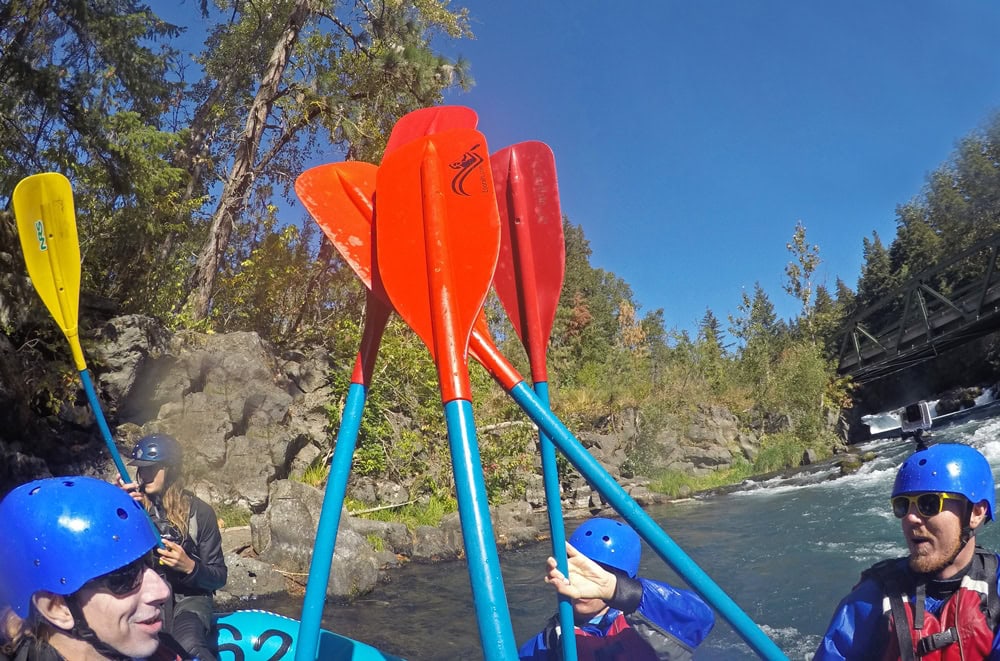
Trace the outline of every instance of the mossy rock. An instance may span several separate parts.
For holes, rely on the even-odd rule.
[[[863,464],[865,460],[860,456],[855,454],[851,454],[838,462],[841,474],[845,476],[857,472]]]

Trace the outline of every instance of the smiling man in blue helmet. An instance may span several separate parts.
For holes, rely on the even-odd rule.
[[[13,489],[0,504],[0,657],[21,661],[70,661],[154,659],[162,660],[188,658],[162,630],[161,608],[170,596],[169,586],[154,572],[152,552],[159,540],[141,507],[115,486],[86,476],[41,479]]]
[[[881,562],[866,570],[856,588],[840,602],[816,655],[815,659],[919,659],[926,660],[989,659],[1000,660],[1000,642],[997,638],[1000,604],[997,596],[998,556],[976,545],[975,536],[981,527],[994,518],[996,509],[994,481],[989,463],[979,451],[964,444],[938,444],[916,452],[904,461],[896,476],[891,499],[892,512],[900,521],[909,556]]]
[[[714,626],[714,613],[695,593],[637,576],[641,554],[641,542],[637,533],[625,523],[605,518],[593,518],[580,525],[571,536],[567,545],[569,579],[557,569],[555,558],[548,558],[546,581],[560,593],[571,599],[574,611],[577,651],[579,660],[635,661],[691,659],[694,651]],[[559,616],[553,616],[544,629],[522,647],[518,656],[523,661],[553,661],[561,658]]]

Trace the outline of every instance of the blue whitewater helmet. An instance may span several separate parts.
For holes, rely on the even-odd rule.
[[[141,505],[117,486],[90,477],[58,477],[38,480],[17,487],[0,502],[0,575],[0,606],[9,605],[20,618],[26,618],[30,614],[32,594],[41,590],[64,596],[73,594],[89,581],[122,567],[141,557],[158,544],[158,540]]]
[[[623,571],[631,578],[635,578],[638,570],[641,553],[641,543],[639,535],[628,525],[615,520],[604,518],[593,518],[580,525],[569,539],[570,544],[590,559],[602,565]]]
[[[179,442],[169,434],[155,433],[141,438],[133,448],[129,465],[140,466],[163,465],[167,467],[179,468],[183,461],[183,449]]]
[[[896,476],[892,496],[926,492],[943,492],[963,495],[973,504],[986,500],[987,505],[987,521],[993,520],[996,507],[994,480],[989,462],[978,450],[968,445],[957,443],[942,443],[914,453],[903,462]]]

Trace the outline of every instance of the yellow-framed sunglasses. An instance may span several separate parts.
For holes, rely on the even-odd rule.
[[[943,492],[928,492],[924,493],[894,496],[891,500],[892,510],[895,517],[902,519],[909,513],[911,503],[916,503],[917,512],[924,517],[931,517],[937,515],[943,510],[945,500],[951,499],[956,500],[965,500],[965,496]]]

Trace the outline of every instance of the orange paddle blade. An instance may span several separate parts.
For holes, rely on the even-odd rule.
[[[377,169],[375,165],[358,161],[346,161],[318,166],[305,171],[296,179],[295,188],[298,197],[331,242],[369,290],[373,285],[372,198],[374,193]]]
[[[485,137],[473,129],[457,129],[420,138],[387,155],[376,176],[376,253],[383,284],[395,308],[427,345],[439,367],[443,400],[469,399],[467,356],[469,337],[492,280],[500,242],[499,220]]]

